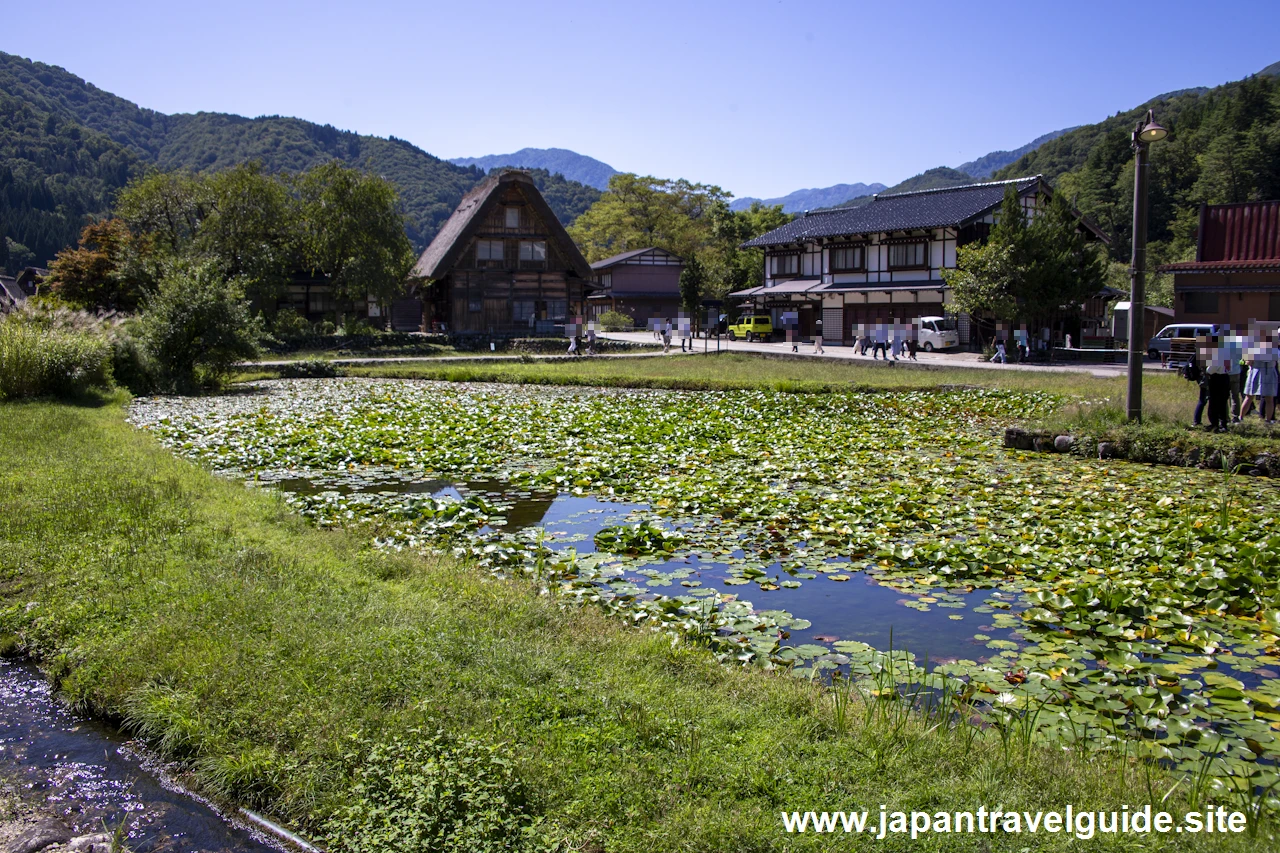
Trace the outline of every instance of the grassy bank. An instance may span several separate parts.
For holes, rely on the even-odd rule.
[[[273,496],[218,479],[174,457],[124,423],[118,405],[89,408],[33,403],[0,405],[0,644],[39,657],[67,700],[135,730],[188,769],[192,782],[211,794],[266,811],[339,850],[490,849],[668,850],[951,849],[1068,850],[1084,844],[1066,835],[870,837],[784,833],[779,811],[857,809],[925,810],[1111,808],[1148,803],[1179,813],[1192,786],[1174,786],[1173,779],[1114,755],[1086,757],[1023,748],[1017,741],[900,713],[900,701],[847,706],[816,687],[785,677],[721,667],[700,649],[677,647],[587,610],[565,609],[527,584],[495,581],[456,563],[372,551],[361,538],[310,528]],[[1180,835],[1179,850],[1258,849],[1258,838]],[[1087,843],[1091,849],[1138,849],[1134,837],[1099,835]],[[408,843],[415,831],[434,845]]]

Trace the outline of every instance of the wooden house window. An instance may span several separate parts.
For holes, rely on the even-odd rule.
[[[501,263],[504,259],[504,240],[478,240],[476,244],[476,256],[477,264],[481,266],[487,266],[494,262]]]
[[[799,269],[799,255],[793,254],[787,255],[775,255],[770,258],[770,267],[772,276],[798,275]]]
[[[1188,291],[1184,295],[1185,312],[1189,314],[1206,315],[1217,314],[1219,310],[1218,294],[1213,292],[1204,292]]]
[[[519,259],[523,262],[545,262],[546,258],[546,241],[521,241],[519,248]]]
[[[567,318],[568,310],[568,304],[567,300],[547,300],[547,315],[549,320],[563,320]]]
[[[857,246],[855,247],[834,248],[829,250],[831,272],[839,272],[861,270],[865,269],[865,247]]]
[[[512,318],[514,323],[528,323],[535,317],[536,309],[536,303],[532,300],[513,300],[512,305]]]
[[[888,264],[890,269],[904,269],[923,268],[927,267],[927,241],[893,244],[889,246]]]
[[[505,228],[515,230],[520,228],[520,207],[505,207]]]

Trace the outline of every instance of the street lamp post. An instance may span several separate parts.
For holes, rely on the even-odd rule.
[[[1132,146],[1136,154],[1133,215],[1132,254],[1130,271],[1131,287],[1128,324],[1129,328],[1127,394],[1127,416],[1130,421],[1142,421],[1142,393],[1143,361],[1145,357],[1145,284],[1147,228],[1147,194],[1149,144],[1166,138],[1168,131],[1154,120],[1153,111],[1148,110],[1145,119],[1138,122],[1132,135]]]

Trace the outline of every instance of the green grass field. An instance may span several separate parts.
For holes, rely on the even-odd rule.
[[[1162,807],[1180,812],[1189,787],[1118,755],[1081,756],[1030,749],[967,726],[939,725],[902,712],[901,702],[856,703],[790,677],[723,667],[708,655],[578,608],[565,609],[528,584],[493,580],[446,557],[434,560],[375,551],[355,536],[310,528],[277,498],[216,477],[173,456],[123,421],[121,408],[34,403],[0,404],[0,644],[9,653],[35,655],[71,704],[119,722],[189,769],[193,783],[215,797],[259,808],[339,850],[493,849],[662,850],[1069,850],[1083,844],[1062,833],[985,838],[979,835],[860,837],[785,833],[780,811],[855,809],[889,809],[966,810],[985,804],[1020,810],[1140,806],[1171,793]],[[1180,836],[1180,850],[1257,849],[1257,838]],[[1101,835],[1088,842],[1090,849],[1138,849],[1132,837]]]

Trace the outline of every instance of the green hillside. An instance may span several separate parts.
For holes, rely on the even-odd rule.
[[[397,186],[408,221],[408,236],[417,248],[424,248],[464,194],[483,177],[482,169],[459,167],[392,136],[389,140],[340,130],[294,118],[271,116],[252,119],[220,113],[167,115],[146,109],[93,86],[68,71],[0,52],[0,93],[38,115],[94,131],[92,150],[113,153],[97,169],[116,169],[121,150],[131,155],[130,168],[136,171],[150,163],[162,169],[220,170],[250,160],[259,160],[269,172],[299,171],[334,158],[383,176]],[[102,186],[96,196],[86,190],[81,206],[50,207],[45,196],[55,192],[57,179],[46,193],[24,190],[32,200],[29,209],[43,211],[47,218],[62,216],[70,225],[73,240],[67,241],[63,233],[41,238],[40,248],[31,247],[40,261],[48,261],[53,252],[75,239],[86,215],[106,211],[115,184]],[[598,198],[599,191],[556,175],[535,172],[535,178],[555,212],[566,225]],[[14,153],[0,152],[0,169],[20,170]],[[6,112],[0,138],[13,131]],[[40,136],[24,119],[24,134]],[[5,225],[13,239],[22,242],[11,225]],[[50,229],[30,225],[42,234]]]
[[[58,118],[0,89],[0,266],[12,273],[20,266],[46,262],[62,247],[76,242],[87,216],[106,211],[115,192],[144,169],[138,154],[72,121]]]
[[[1183,259],[1193,253],[1199,204],[1280,198],[1280,78],[1260,75],[1207,90],[1192,90],[1159,98],[1093,125],[1083,126],[1045,144],[992,176],[1001,179],[1041,173],[1113,237],[1112,256],[1120,261],[1130,257],[1133,181],[1133,155],[1130,139],[1135,123],[1151,108],[1159,122],[1170,130],[1169,138],[1151,147],[1149,240],[1155,262]]]

